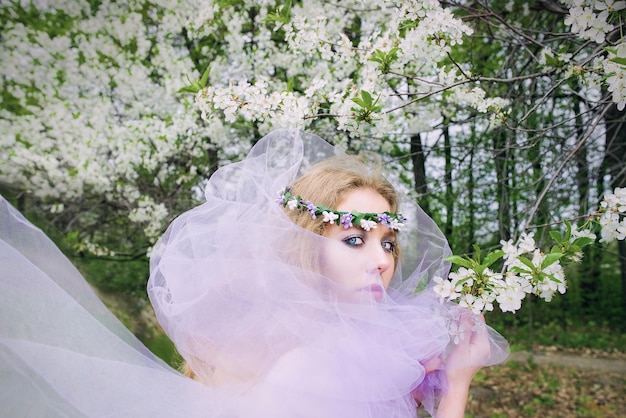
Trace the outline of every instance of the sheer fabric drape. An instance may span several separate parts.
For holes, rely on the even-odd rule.
[[[402,201],[400,210],[408,219],[408,227],[399,234],[403,257],[382,303],[367,299],[347,302],[337,298],[339,284],[324,276],[320,249],[329,244],[327,239],[295,226],[276,202],[276,194],[314,163],[338,152],[317,136],[295,130],[278,130],[259,140],[246,159],[218,170],[206,185],[206,202],[176,218],[153,250],[148,292],[158,319],[202,383],[188,379],[156,358],[108,312],[73,266],[44,234],[27,221],[3,199],[0,203],[0,376],[0,416],[238,417],[415,417],[415,394],[432,413],[444,384],[443,367],[427,375],[424,365],[433,358],[444,358],[453,346],[448,329],[460,315],[457,306],[440,304],[429,287],[429,278],[447,273],[448,244],[432,220],[414,202]],[[506,358],[507,343],[490,328],[491,355],[483,364],[494,364]]]

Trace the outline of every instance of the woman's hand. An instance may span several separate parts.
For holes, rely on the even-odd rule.
[[[471,316],[466,314],[461,316],[459,323],[460,339],[457,345],[445,360],[445,371],[448,383],[448,387],[440,403],[436,416],[448,418],[464,417],[464,413],[470,384],[474,376],[488,358],[490,353],[490,348],[487,330],[482,316]]]

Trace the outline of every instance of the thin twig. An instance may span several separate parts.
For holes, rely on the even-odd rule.
[[[537,229],[551,226],[563,224],[566,221],[573,221],[592,217],[597,214],[595,213],[597,212],[593,211],[586,214],[568,218],[568,219],[561,220],[542,224],[534,225],[530,225],[526,228],[528,229]]]
[[[607,106],[598,116],[592,125],[588,128],[586,133],[581,138],[575,147],[562,162],[552,177],[542,191],[536,201],[534,206],[530,212],[529,216],[523,229],[526,230],[530,228],[530,224],[537,212],[541,203],[552,186],[569,161],[576,155],[582,146],[591,135],[604,116],[609,111],[610,106]]]

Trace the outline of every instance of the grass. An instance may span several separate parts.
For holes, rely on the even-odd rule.
[[[526,324],[511,326],[498,321],[491,321],[487,321],[498,330],[509,342],[513,351],[529,350],[538,345],[543,346],[557,346],[565,348],[587,348],[611,351],[619,349],[623,350],[626,345],[626,333],[608,322],[600,323],[593,321],[569,321],[565,322],[553,320],[545,323]]]
[[[178,370],[183,361],[182,358],[169,338],[164,333],[160,333],[153,336],[146,338],[143,342],[153,353],[173,367]]]

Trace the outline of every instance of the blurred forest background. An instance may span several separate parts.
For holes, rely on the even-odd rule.
[[[549,249],[549,230],[564,230],[563,221],[582,222],[592,215],[605,193],[626,185],[626,55],[624,2],[603,1],[575,2],[548,0],[518,1],[308,1],[58,0],[40,1],[0,0],[0,192],[48,234],[73,261],[120,319],[157,353],[174,364],[177,356],[155,322],[145,295],[149,250],[172,218],[201,202],[202,185],[219,166],[243,158],[254,142],[272,128],[291,125],[309,130],[351,152],[374,151],[382,155],[393,181],[400,184],[437,220],[455,254],[472,254],[474,243],[485,249],[496,249],[502,240],[516,239],[522,231],[533,232],[539,244]],[[529,298],[517,314],[487,313],[487,321],[511,341],[514,349],[531,349],[537,345],[623,351],[626,346],[626,246],[623,240],[595,244],[586,250],[581,263],[567,267],[568,291],[549,303]]]

